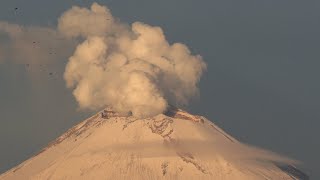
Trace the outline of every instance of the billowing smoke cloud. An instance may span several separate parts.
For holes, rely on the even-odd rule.
[[[80,37],[84,38],[84,41],[78,45],[74,53],[69,59],[65,72],[64,77],[69,88],[74,88],[73,94],[78,102],[81,109],[90,109],[95,110],[108,106],[121,113],[131,113],[135,116],[140,117],[146,117],[155,115],[164,112],[169,104],[174,105],[186,105],[190,99],[198,94],[197,84],[206,66],[200,55],[193,56],[187,46],[180,43],[175,43],[171,45],[168,43],[161,28],[152,26],[139,22],[135,22],[130,26],[115,20],[107,7],[94,3],[90,9],[74,7],[67,11],[60,17],[58,27],[59,31],[67,37],[71,38]]]
[[[0,21],[0,63],[7,62],[5,61],[12,62],[18,64],[48,64],[53,63],[60,60],[65,60],[71,55],[75,45],[76,45],[75,40],[67,39],[56,30],[53,28],[46,27],[28,26],[23,26],[2,21]]]

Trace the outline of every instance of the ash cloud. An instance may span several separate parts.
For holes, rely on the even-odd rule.
[[[73,94],[79,105],[80,109],[98,110],[107,106],[112,108],[119,113],[132,113],[132,115],[139,117],[148,117],[164,112],[169,104],[177,106],[187,105],[189,101],[199,93],[197,86],[201,76],[206,69],[206,65],[201,56],[192,54],[186,45],[179,43],[169,44],[165,37],[163,31],[160,27],[152,26],[139,22],[135,22],[130,25],[121,22],[114,18],[107,7],[93,3],[90,9],[75,6],[68,10],[60,17],[57,30],[67,38],[82,38],[83,42],[77,45],[76,49],[67,64],[64,75],[67,87],[73,89]]]
[[[37,26],[24,26],[3,21],[0,21],[0,63],[9,62],[17,64],[49,64],[64,60],[68,58],[74,49],[77,41],[70,39],[68,39],[61,34],[54,28]]]

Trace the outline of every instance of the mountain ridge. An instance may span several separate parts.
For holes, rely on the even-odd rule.
[[[122,116],[109,109],[105,109],[71,128],[52,142],[36,155],[1,175],[0,180],[25,178],[32,179],[100,179],[104,178],[113,179],[228,179],[308,179],[308,176],[296,168],[293,162],[284,158],[249,147],[242,144],[203,116],[193,115],[177,108],[169,108],[167,112],[153,117],[142,119],[131,116]]]

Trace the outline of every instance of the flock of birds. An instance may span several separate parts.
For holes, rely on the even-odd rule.
[[[48,66],[44,64],[34,64],[26,63],[25,65],[27,69],[36,68],[40,70],[41,72],[45,72],[46,73],[50,76],[53,76],[57,74],[55,73],[51,71],[50,71]],[[39,44],[39,42],[33,41],[32,44],[34,45]],[[50,56],[52,54],[57,54],[54,52],[49,52]]]
[[[48,68],[46,65],[42,64],[36,64],[26,63],[25,66],[28,69],[35,68],[40,69],[41,72],[46,72],[49,76],[53,76],[57,74],[58,73],[55,73],[49,70],[49,66]],[[16,7],[14,9],[14,13],[17,14],[19,9],[20,8]],[[32,44],[34,45],[39,44],[39,42],[33,41]],[[54,52],[49,52],[50,55],[55,54],[57,53]]]
[[[48,67],[45,66],[47,65],[39,64],[30,64],[29,63],[25,64],[25,65],[27,69],[35,68],[40,69],[41,72],[45,72],[46,73],[50,76],[54,76],[58,74],[57,73],[50,71]]]
[[[55,73],[49,70],[49,68],[42,64],[38,65],[40,64],[32,64],[29,63],[25,64],[25,65],[27,69],[34,68],[40,68],[40,71],[48,73],[49,76],[53,76],[58,74],[56,73]],[[17,14],[19,9],[20,8],[16,7],[14,9],[14,13]],[[33,41],[32,44],[34,45],[39,44],[39,42]],[[50,55],[56,54],[56,53],[52,51],[53,52],[49,52]],[[105,20],[110,20],[109,18]]]

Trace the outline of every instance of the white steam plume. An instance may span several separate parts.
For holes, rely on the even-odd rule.
[[[140,117],[146,117],[155,115],[164,112],[169,104],[176,105],[186,105],[190,99],[198,94],[197,84],[206,66],[200,55],[192,55],[187,46],[180,43],[169,44],[166,39],[161,28],[152,26],[139,22],[135,22],[130,26],[116,21],[112,16],[108,8],[95,3],[93,3],[90,9],[74,7],[67,11],[60,17],[58,27],[59,31],[67,37],[71,38],[80,37],[84,38],[84,41],[78,45],[74,53],[69,59],[65,72],[64,77],[69,88],[74,88],[73,93],[81,108],[95,110],[108,106],[121,113],[131,113],[135,116]]]

